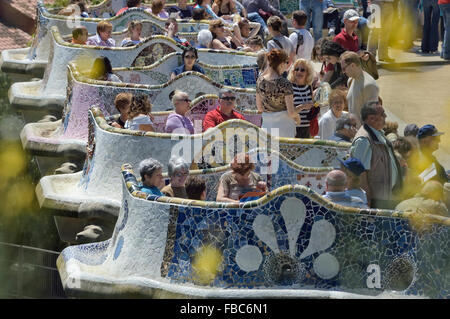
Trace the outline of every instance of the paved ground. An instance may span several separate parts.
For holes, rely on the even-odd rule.
[[[397,68],[383,69],[379,69],[380,77],[377,81],[380,87],[380,95],[388,112],[388,120],[396,120],[399,124],[399,133],[402,133],[405,125],[411,123],[415,123],[420,126],[427,124],[434,124],[441,131],[447,132],[441,138],[440,149],[435,154],[447,170],[450,169],[450,63],[443,63],[444,61],[437,56],[424,56],[412,53],[402,53],[402,62],[406,60],[411,61],[418,61],[426,65]]]

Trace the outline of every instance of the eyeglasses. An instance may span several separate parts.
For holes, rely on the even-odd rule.
[[[222,24],[216,26],[217,28],[221,28],[225,26]]]
[[[289,63],[289,61],[285,61],[285,64],[288,65]]]
[[[189,175],[189,173],[185,172],[187,173],[183,173],[179,172],[180,173],[175,173],[174,176],[179,178],[180,177],[184,177]]]
[[[236,97],[232,96],[227,96],[220,98],[227,101],[232,101],[236,100]]]
[[[190,103],[192,101],[190,99],[186,98],[184,99],[178,99],[178,101],[182,101]]]
[[[296,72],[301,71],[299,72],[304,72],[307,70],[304,68],[296,68],[294,69]]]
[[[194,59],[197,58],[193,55],[186,55],[185,58],[190,59]]]

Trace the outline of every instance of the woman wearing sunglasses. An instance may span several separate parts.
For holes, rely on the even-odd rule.
[[[188,94],[182,91],[176,90],[172,98],[172,102],[174,106],[174,113],[172,113],[168,116],[165,127],[165,133],[190,134],[194,134],[194,129],[193,124],[191,120],[185,116],[190,109],[190,103],[191,101]]]
[[[234,51],[243,45],[243,41],[239,40],[239,38],[232,33],[227,27],[226,29],[222,20],[212,20],[210,22],[209,29],[213,36],[212,47],[213,49]]]
[[[278,136],[283,137],[295,137],[296,132],[295,128],[296,124],[300,124],[300,117],[294,108],[292,84],[281,75],[287,70],[289,63],[289,58],[285,51],[278,49],[273,49],[266,54],[267,66],[266,70],[260,75],[257,81],[256,92],[256,100],[258,111],[262,112],[262,128],[272,135],[276,135],[276,131],[272,129],[278,129]]]
[[[313,107],[313,91],[312,84],[315,77],[315,72],[311,63],[304,59],[297,59],[290,70],[287,78],[292,83],[293,91],[293,96],[295,111],[299,113],[301,121],[296,127],[296,138],[310,138],[310,124],[312,119],[316,118],[319,112],[319,108]]]
[[[196,65],[196,61],[198,58],[198,54],[196,49],[192,47],[189,47],[185,48],[182,54],[182,59],[184,63],[180,66],[174,69],[171,74],[171,79],[175,78],[178,75],[185,72],[191,71],[195,71],[203,74],[205,73],[203,69],[197,64]]]

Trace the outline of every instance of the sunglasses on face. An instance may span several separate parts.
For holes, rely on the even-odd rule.
[[[222,23],[221,25],[217,25],[216,28],[221,28],[225,26],[223,25]]]
[[[190,59],[195,59],[197,58],[193,55],[186,55],[185,58]]]
[[[296,72],[300,72],[298,71],[303,72],[307,71],[306,70],[305,68],[300,68],[298,67],[294,69]]]
[[[183,99],[179,99],[178,101],[180,101],[189,102],[187,103],[191,102],[191,100],[187,98]]]
[[[227,101],[232,101],[236,100],[236,97],[232,96],[233,97],[228,96],[220,98]]]
[[[179,173],[175,173],[174,176],[179,178],[182,177],[188,176],[188,175],[187,171],[186,173],[178,172]]]

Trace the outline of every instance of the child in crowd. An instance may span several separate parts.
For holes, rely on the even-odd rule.
[[[153,117],[151,114],[151,108],[152,106],[149,100],[147,95],[139,95],[137,96],[133,96],[131,105],[130,109],[128,113],[128,118],[125,124],[125,129],[145,131],[154,132],[153,123]]]
[[[112,31],[113,27],[112,24],[106,21],[100,21],[97,26],[97,34],[88,38],[87,43],[88,45],[101,46],[111,47],[115,47],[115,40],[111,38]]]
[[[72,32],[72,39],[71,43],[74,44],[86,45],[87,40],[88,36],[88,32],[86,27],[82,26],[75,28]]]
[[[117,110],[119,111],[120,115],[118,119],[110,124],[112,126],[118,128],[124,128],[125,126],[125,122],[127,121],[128,117],[128,113],[130,109],[131,104],[133,95],[131,93],[121,92],[115,97],[114,103]]]
[[[140,37],[141,36],[142,28],[143,27],[142,22],[136,20],[134,21],[129,22],[128,27],[128,33],[130,37],[123,40],[121,44],[121,47],[126,47],[133,46],[138,44],[142,41]]]
[[[205,200],[206,198],[206,183],[202,178],[195,176],[189,176],[186,182],[185,187],[187,195],[189,199],[198,200]]]

